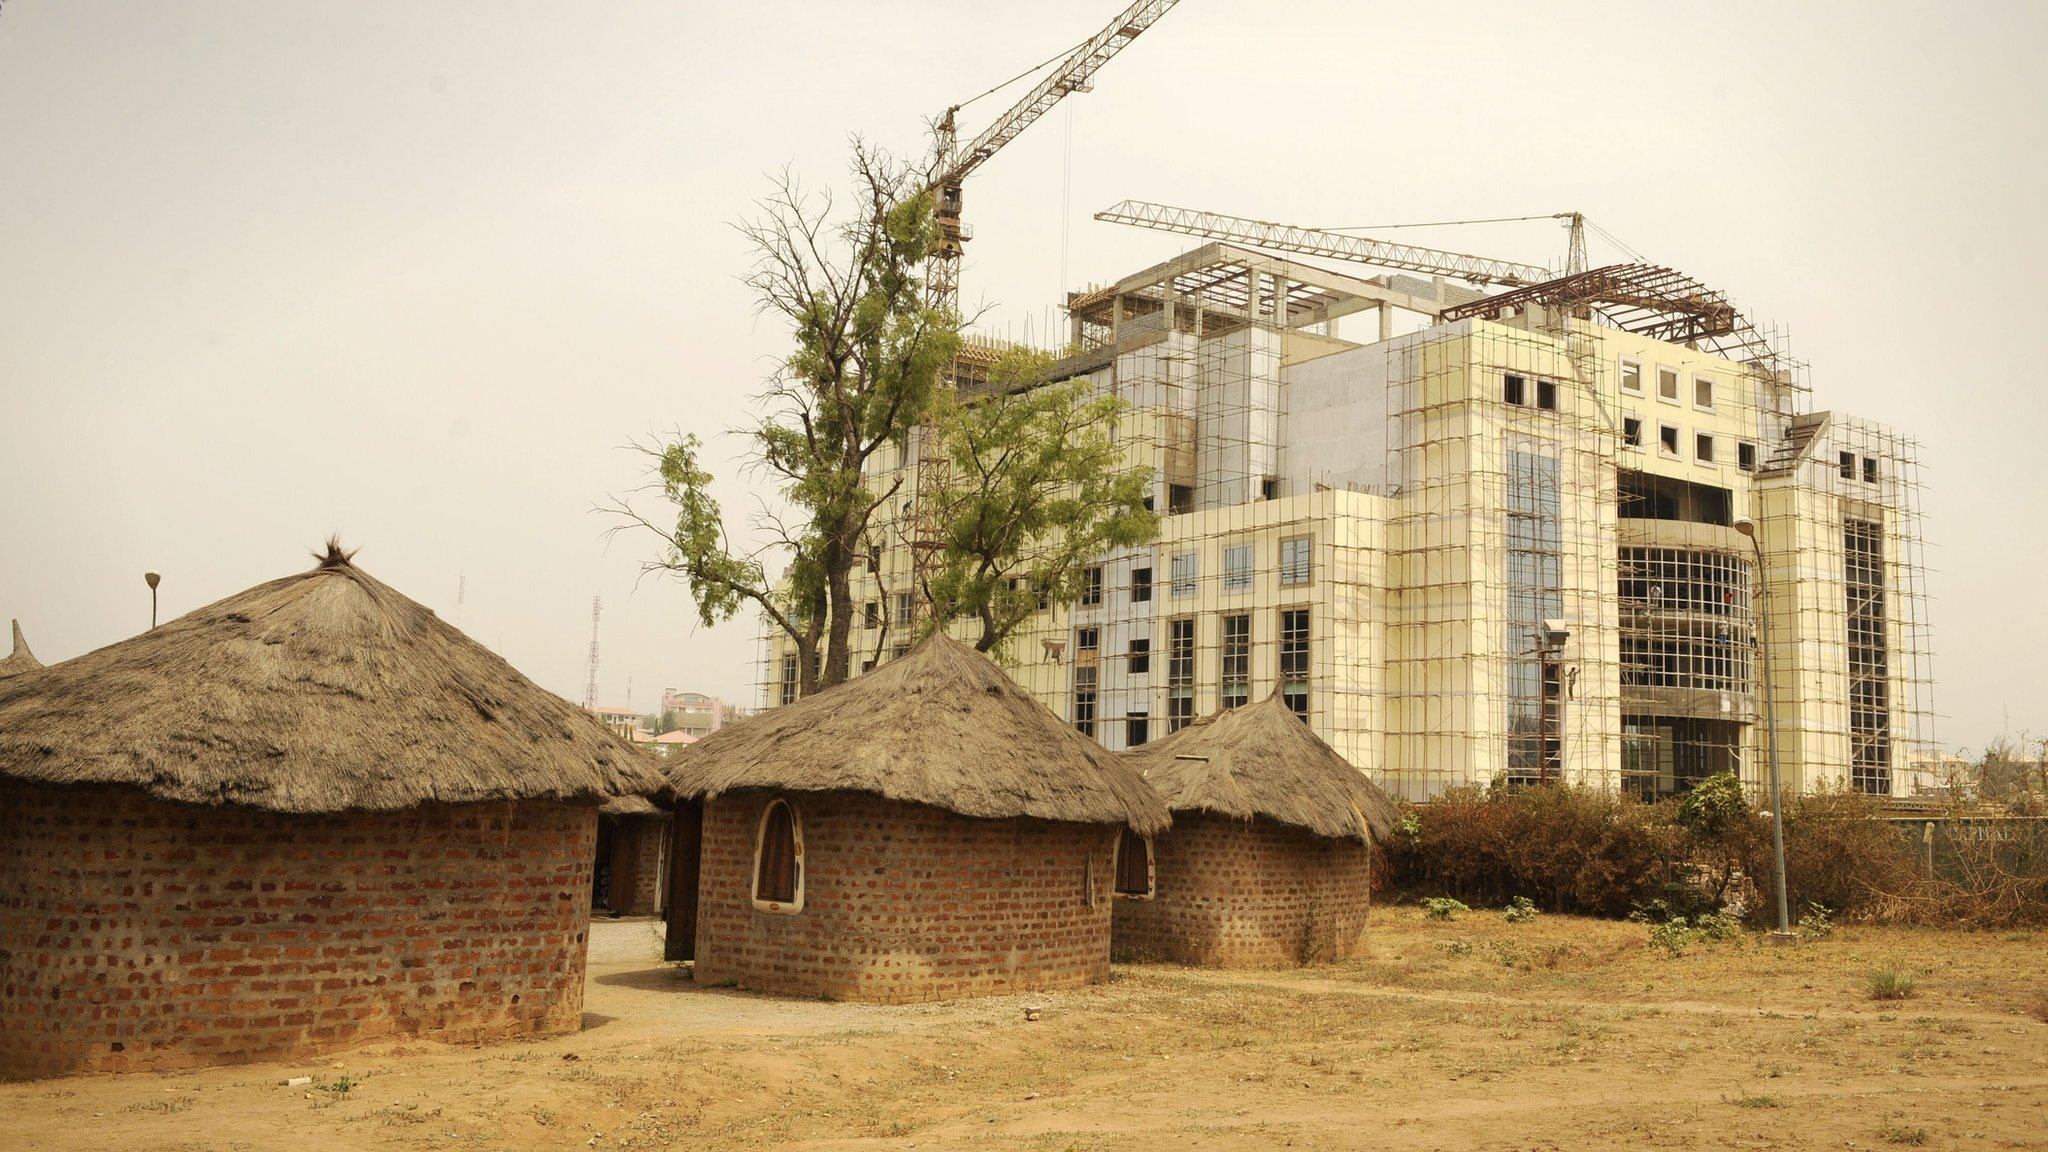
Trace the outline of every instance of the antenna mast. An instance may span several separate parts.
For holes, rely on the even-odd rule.
[[[601,614],[601,598],[594,595],[591,612],[592,630],[588,653],[588,676],[584,700],[584,708],[590,709],[595,707],[598,687],[599,653],[598,628]]]

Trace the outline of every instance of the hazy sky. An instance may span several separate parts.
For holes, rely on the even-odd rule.
[[[592,506],[638,482],[627,440],[678,427],[716,436],[741,421],[784,337],[739,284],[747,253],[730,226],[785,163],[818,184],[842,184],[848,133],[913,150],[928,117],[1076,41],[1112,15],[1119,0],[1016,4],[117,4],[7,0],[0,10],[0,617],[19,616],[44,661],[71,657],[147,626],[146,568],[162,571],[165,618],[308,564],[307,550],[338,530],[366,568],[459,624],[551,690],[581,698],[593,594],[604,596],[602,699],[648,708],[665,685],[752,700],[758,644],[751,619],[704,631],[679,585],[636,581],[640,542],[610,542]],[[1580,210],[1640,251],[1725,289],[1752,315],[1787,326],[1823,406],[1891,423],[1923,443],[1941,740],[1974,748],[2009,726],[2048,732],[2048,619],[2039,585],[2048,566],[2048,419],[2032,283],[2048,260],[2043,196],[2043,5],[1610,5],[1186,2],[969,182],[966,298],[988,302],[995,331],[1040,334],[1064,288],[1110,280],[1190,245],[1088,218],[1126,196],[1329,227]],[[1491,255],[1556,262],[1564,237],[1547,222],[1406,235]],[[989,99],[962,113],[972,132],[1004,105]],[[745,482],[726,482],[728,510],[751,505]]]

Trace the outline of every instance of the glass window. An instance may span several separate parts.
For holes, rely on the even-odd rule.
[[[1075,666],[1073,681],[1073,723],[1075,728],[1084,735],[1093,736],[1095,731],[1097,670],[1093,663]]]
[[[1220,703],[1223,708],[1241,707],[1248,702],[1250,686],[1250,667],[1251,617],[1247,612],[1223,616],[1221,623],[1221,650]]]
[[[799,668],[797,655],[791,654],[783,657],[781,662],[778,699],[780,704],[785,705],[793,703],[798,697],[799,685],[798,668]]]
[[[1227,546],[1224,551],[1224,571],[1223,586],[1226,591],[1240,591],[1251,587],[1253,571],[1253,549],[1250,544]]]
[[[1147,743],[1149,739],[1149,714],[1141,712],[1133,712],[1126,715],[1126,748],[1137,748]]]
[[[1134,568],[1132,572],[1131,597],[1132,602],[1148,602],[1152,599],[1153,569],[1149,566]]]
[[[1149,674],[1149,638],[1135,638],[1130,640],[1127,652],[1127,670],[1131,675]]]
[[[1095,627],[1083,627],[1077,629],[1076,644],[1077,652],[1095,652],[1099,647],[1099,629]]]
[[[1280,610],[1279,682],[1283,699],[1300,720],[1307,721],[1309,714],[1310,650],[1310,611],[1306,607]]]
[[[1174,554],[1170,560],[1171,594],[1176,597],[1191,595],[1196,591],[1198,553],[1190,551]]]
[[[1169,620],[1169,640],[1167,669],[1168,703],[1167,731],[1177,732],[1192,722],[1194,711],[1195,622],[1191,616]]]
[[[1523,376],[1512,374],[1504,374],[1502,397],[1505,404],[1520,406],[1526,403],[1526,383]]]
[[[1855,457],[1853,453],[1841,451],[1838,455],[1838,471],[1841,479],[1855,479]]]
[[[1311,536],[1296,536],[1282,539],[1280,543],[1280,584],[1285,585],[1296,585],[1309,583],[1312,577]]]
[[[896,606],[895,623],[899,626],[908,626],[914,624],[915,601],[912,593],[906,592],[896,593]]]
[[[1104,573],[1100,564],[1084,568],[1083,589],[1080,602],[1082,606],[1100,606],[1103,601]]]

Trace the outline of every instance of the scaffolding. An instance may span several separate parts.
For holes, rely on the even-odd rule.
[[[1016,679],[1057,713],[1114,750],[1138,745],[1216,710],[1279,693],[1340,752],[1394,793],[1418,801],[1462,785],[1566,779],[1654,799],[1726,770],[1760,787],[1764,760],[1759,658],[1770,658],[1788,786],[1906,795],[1932,782],[1931,667],[1914,445],[1887,428],[1807,408],[1805,376],[1778,333],[1757,329],[1718,293],[1667,269],[1617,265],[1489,297],[1413,275],[1359,277],[1213,243],[1067,301],[1074,344],[1054,377],[1087,379],[1128,406],[1114,433],[1132,463],[1149,467],[1163,532],[1154,544],[1101,556],[1077,603],[1043,603],[999,654]],[[917,618],[915,500],[921,472],[942,466],[917,439],[874,477],[905,495],[879,518],[874,562],[863,576],[857,670],[900,653]],[[769,704],[793,672],[779,647],[763,645]],[[1771,651],[1759,652],[1762,613],[1770,613]],[[1343,327],[1377,319],[1377,328],[1347,340]],[[1396,317],[1422,327],[1396,336]]]

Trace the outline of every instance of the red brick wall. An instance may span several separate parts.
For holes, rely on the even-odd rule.
[[[1114,915],[1114,947],[1118,960],[1160,960],[1220,967],[1281,966],[1349,958],[1362,947],[1370,896],[1369,849],[1360,842],[1332,840],[1264,819],[1249,822],[1203,813],[1175,813],[1173,827],[1154,838],[1154,896],[1150,901],[1118,897]]]
[[[695,974],[701,983],[735,982],[749,989],[851,1000],[902,1002],[1072,986],[1105,979],[1109,971],[1111,859],[1116,828],[1023,819],[979,820],[932,808],[848,793],[791,794],[804,848],[804,908],[793,915],[756,910],[750,901],[756,834],[769,794],[748,792],[720,795],[705,807]]]
[[[306,1056],[385,1036],[425,1036],[464,1041],[573,1030],[580,1024],[595,811],[552,803],[439,806],[394,813],[299,816],[165,803],[130,789],[32,787],[0,782],[0,1077],[189,1066]]]

